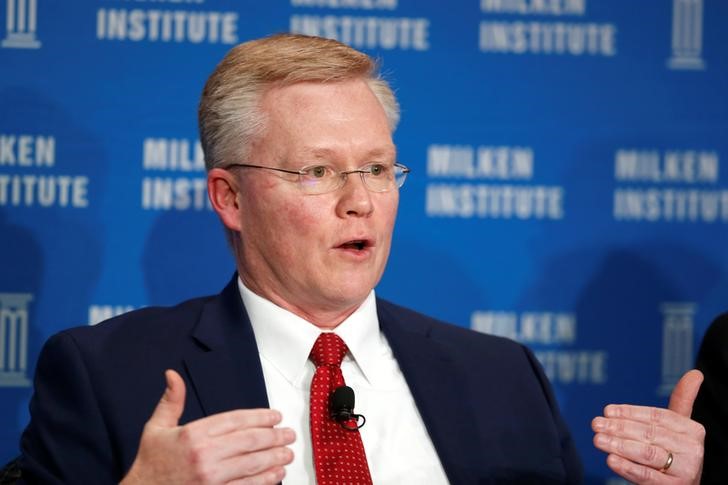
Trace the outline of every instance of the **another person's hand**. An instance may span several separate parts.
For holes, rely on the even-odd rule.
[[[222,483],[273,484],[279,483],[285,475],[284,466],[292,462],[293,454],[287,446],[295,440],[294,432],[289,428],[274,428],[281,420],[280,412],[268,409],[235,410],[206,417],[182,426],[177,425],[184,407],[186,391],[184,381],[175,371],[167,370],[165,374],[167,387],[151,417],[145,425],[137,455],[129,472],[121,483],[122,485],[167,483],[214,484]]]
[[[596,417],[592,422],[592,428],[595,432],[594,445],[599,449],[608,453],[607,464],[616,473],[632,482],[640,484],[699,484],[702,469],[705,431],[702,425],[690,419],[693,404],[703,379],[702,372],[692,369],[682,377],[671,394],[668,409],[629,405],[607,405],[604,410],[604,417]]]

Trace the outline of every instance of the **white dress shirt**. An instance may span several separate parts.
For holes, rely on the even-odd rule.
[[[372,479],[374,484],[448,484],[445,473],[398,364],[386,339],[379,329],[374,290],[360,307],[334,330],[350,348],[341,365],[346,384],[355,390],[355,412],[366,416],[366,424],[360,431]],[[315,367],[308,357],[311,349],[321,331],[318,327],[248,290],[239,278],[238,284],[242,299],[251,321],[260,355],[270,408],[279,410],[283,416],[281,426],[293,428],[297,439],[290,447],[294,454],[294,461],[286,467],[285,485],[316,484],[309,426],[309,409],[310,387]]]

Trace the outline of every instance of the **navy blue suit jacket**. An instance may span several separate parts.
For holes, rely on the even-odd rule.
[[[125,314],[97,326],[71,329],[53,336],[44,347],[36,369],[35,392],[31,402],[31,421],[21,439],[23,475],[27,483],[118,483],[133,462],[143,428],[165,388],[164,369],[176,369],[186,381],[187,397],[181,423],[233,409],[269,407],[255,338],[234,279],[219,296],[191,300],[171,308],[148,308]],[[379,299],[377,305],[380,324],[404,375],[448,477],[452,484],[501,483],[580,483],[581,467],[572,439],[560,415],[549,384],[531,353],[520,344],[446,324]]]

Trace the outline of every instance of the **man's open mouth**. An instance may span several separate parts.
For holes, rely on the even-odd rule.
[[[339,247],[343,249],[351,249],[360,251],[365,249],[371,246],[370,242],[366,240],[351,240],[340,245]]]

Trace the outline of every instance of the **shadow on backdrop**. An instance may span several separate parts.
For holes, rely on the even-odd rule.
[[[620,349],[619,354],[613,352],[608,355],[606,370],[609,387],[597,383],[572,386],[560,382],[559,370],[553,380],[560,388],[560,402],[587,470],[603,470],[604,476],[585,476],[585,483],[602,483],[611,473],[604,464],[606,455],[595,449],[592,443],[591,421],[609,403],[626,403],[666,406],[668,396],[661,395],[656,388],[644,388],[641,381],[660,382],[662,371],[663,317],[661,310],[663,304],[695,301],[719,282],[723,276],[717,264],[691,248],[654,241],[630,247],[598,247],[565,253],[548,261],[545,265],[544,275],[559,275],[558,282],[549,276],[538,282],[524,294],[524,305],[539,308],[574,308],[578,319],[577,348],[585,350]],[[583,267],[593,267],[591,278],[583,284],[578,280]],[[683,274],[692,285],[685,285],[675,274]]]
[[[87,197],[88,207],[63,206],[56,191],[56,201],[43,206],[39,203],[37,193],[28,200],[24,194],[18,198],[8,197],[0,213],[0,293],[30,295],[27,305],[29,327],[27,345],[27,377],[32,377],[39,351],[48,336],[70,326],[86,324],[93,290],[99,279],[101,254],[99,221],[96,216],[104,190],[107,170],[106,159],[100,142],[93,132],[80,125],[57,103],[37,91],[24,87],[14,87],[0,91],[0,101],[4,116],[0,118],[0,132],[7,136],[53,137],[54,141],[52,160],[25,166],[6,162],[0,173],[14,177],[43,177],[87,175],[89,179]],[[0,462],[18,453],[18,438],[28,419],[27,405],[31,391],[30,387],[0,387]],[[15,144],[14,157],[18,158],[19,150]]]
[[[213,211],[190,212],[169,211],[162,214],[156,219],[148,234],[141,261],[149,305],[173,305],[185,299],[217,293],[222,290],[235,270],[235,265],[221,225]]]

